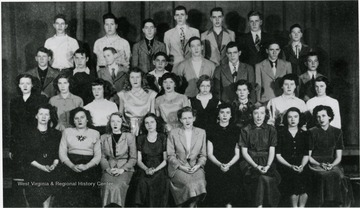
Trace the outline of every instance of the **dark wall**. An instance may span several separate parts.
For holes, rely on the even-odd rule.
[[[17,75],[37,65],[34,59],[36,48],[44,44],[45,40],[55,34],[52,25],[54,15],[58,13],[65,13],[69,20],[68,34],[76,39],[91,51],[95,40],[104,35],[102,20],[102,15],[110,11],[120,18],[118,33],[132,44],[141,39],[141,21],[146,18],[153,18],[158,24],[158,39],[162,41],[164,32],[175,25],[171,11],[178,5],[184,5],[188,10],[189,17],[188,21],[191,26],[198,28],[201,32],[210,27],[209,12],[215,5],[224,8],[226,25],[239,36],[249,30],[246,19],[247,13],[251,10],[260,10],[264,15],[264,30],[274,35],[285,45],[288,41],[288,28],[295,23],[301,24],[304,29],[304,42],[321,51],[321,71],[332,79],[335,86],[333,95],[338,99],[341,107],[341,113],[344,126],[345,140],[347,144],[359,144],[359,137],[358,80],[359,76],[358,49],[358,1],[331,1],[327,2],[321,1],[253,1],[249,2],[243,1],[204,1],[198,2],[194,1],[160,2],[116,2],[78,2],[36,3],[2,2],[2,53],[3,97],[3,122],[5,142],[9,134],[9,117],[8,112],[10,99],[16,95],[14,80]]]

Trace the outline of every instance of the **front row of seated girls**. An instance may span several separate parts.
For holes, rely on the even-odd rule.
[[[27,186],[26,195],[30,206],[37,206],[54,201],[54,205],[71,207],[124,206],[131,179],[136,175],[135,192],[135,206],[168,207],[168,194],[172,193],[174,205],[194,207],[200,202],[207,206],[278,206],[281,195],[287,199],[293,207],[305,207],[308,198],[312,200],[313,205],[342,206],[349,205],[352,193],[340,164],[342,152],[344,148],[341,130],[329,125],[335,114],[330,107],[321,105],[314,108],[314,116],[319,124],[308,131],[302,130],[302,114],[298,108],[289,108],[284,115],[284,127],[278,131],[266,122],[270,114],[264,105],[255,104],[250,108],[252,122],[240,130],[232,120],[233,110],[230,104],[223,103],[218,106],[218,123],[206,134],[204,130],[193,126],[196,116],[196,111],[188,106],[180,109],[177,113],[181,126],[170,131],[166,140],[161,119],[151,112],[144,117],[141,128],[143,133],[136,140],[134,134],[130,133],[123,116],[117,112],[111,114],[108,123],[106,133],[100,137],[98,131],[91,129],[92,121],[90,112],[80,107],[70,111],[70,124],[74,127],[65,129],[60,142],[61,133],[55,129],[57,122],[57,113],[50,104],[39,105],[36,115],[37,124],[31,131],[34,139],[27,139],[24,161],[28,182],[55,183],[55,186]],[[134,174],[136,162],[140,168]],[[239,197],[246,203],[239,204]],[[59,160],[56,153],[59,147]],[[275,166],[275,156],[278,162]],[[54,195],[56,200],[51,200]]]

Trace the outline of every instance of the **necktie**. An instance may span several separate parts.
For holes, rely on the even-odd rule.
[[[271,61],[272,69],[272,71],[275,77],[276,74],[276,63]]]
[[[152,52],[151,40],[149,40],[148,45],[148,49],[150,55]]]
[[[111,76],[113,81],[115,80],[116,76],[115,72],[115,68],[112,68],[112,72]]]
[[[260,44],[261,40],[258,35],[259,34],[256,34],[255,43],[256,50],[259,52],[260,50]]]
[[[296,44],[295,49],[296,58],[299,59],[299,45],[297,45]]]
[[[181,32],[180,33],[180,39],[182,47],[183,49],[185,45],[185,37],[184,28],[182,27],[180,27]]]
[[[233,64],[233,73],[232,74],[234,82],[236,81],[237,73],[237,69],[236,64]]]
[[[239,110],[243,112],[247,110],[247,101],[246,103],[244,102],[240,102],[239,109]]]

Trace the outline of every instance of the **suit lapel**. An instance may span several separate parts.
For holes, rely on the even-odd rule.
[[[199,132],[193,127],[192,132],[191,144],[190,149],[190,153],[193,152],[194,147],[197,141],[198,136]]]
[[[108,80],[112,80],[111,73],[110,75],[109,69],[107,66],[103,71],[102,69],[102,73],[104,78],[102,79]]]
[[[48,70],[44,83],[43,88],[44,90],[56,77],[56,76],[52,69],[49,67]],[[38,70],[37,72],[36,70],[37,76],[39,76],[38,74]]]
[[[221,48],[218,50],[221,52],[226,49],[226,46],[229,41],[230,43],[230,38],[229,33],[224,31],[224,30],[223,28],[223,32],[222,39]]]
[[[143,40],[139,43],[141,44],[139,45],[141,50],[145,52],[147,54],[149,54],[149,52],[147,48],[146,42],[147,41]]]
[[[114,84],[116,81],[120,79],[124,76],[125,76],[126,72],[122,71],[121,69],[121,67],[118,72],[114,81],[113,80]]]
[[[279,59],[276,61],[278,62],[277,65],[276,74],[275,78],[279,77],[280,75],[281,77],[281,73],[285,67],[285,66],[284,62]]]
[[[112,138],[110,134],[108,135],[107,136],[106,141],[109,151],[112,157],[114,155],[112,145]]]
[[[185,151],[185,154],[188,155],[188,152],[186,142],[186,137],[184,131],[184,130],[182,127],[179,132],[179,136],[180,140],[179,138],[181,144],[182,144]]]
[[[265,59],[263,63],[263,67],[266,74],[268,74],[268,76],[269,76],[273,79],[275,79],[275,77],[272,70],[270,63],[268,60],[269,59]],[[278,68],[276,72],[277,74],[278,72]]]
[[[222,72],[227,79],[232,83],[234,82],[231,72],[231,70],[227,62],[225,66],[222,71]]]
[[[247,37],[248,41],[247,42],[249,43],[250,49],[256,53],[258,52],[255,46],[254,40],[253,40],[251,32],[249,32]]]

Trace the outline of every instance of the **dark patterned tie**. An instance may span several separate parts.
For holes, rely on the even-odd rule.
[[[185,37],[184,28],[182,27],[179,29],[181,30],[180,35],[180,39],[182,47],[183,49],[185,45]]]
[[[256,34],[255,43],[256,50],[259,52],[260,50],[260,44],[261,40],[258,35],[259,34]]]
[[[112,70],[112,75],[111,75],[113,82],[116,78],[115,69],[113,67]]]

